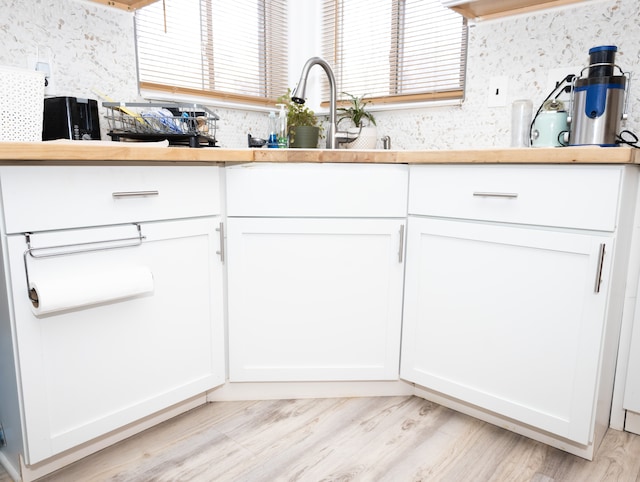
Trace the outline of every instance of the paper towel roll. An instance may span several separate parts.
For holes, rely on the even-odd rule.
[[[144,266],[128,266],[98,271],[66,274],[54,273],[39,273],[30,280],[29,289],[33,290],[31,298],[37,300],[32,303],[32,310],[35,315],[42,315],[126,298],[150,292],[154,290],[153,275],[149,268]]]

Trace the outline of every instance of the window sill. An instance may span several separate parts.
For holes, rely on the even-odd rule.
[[[212,97],[173,93],[146,89],[140,89],[140,96],[147,101],[155,102],[160,101],[183,102],[200,104],[212,107],[246,111],[257,112],[263,112],[276,111],[275,103],[273,106],[236,102],[212,98]]]
[[[152,101],[191,102],[208,106],[228,109],[267,113],[276,110],[276,106],[260,105],[225,101],[209,97],[181,94],[174,94],[166,92],[145,89],[141,89],[140,94],[145,100]],[[395,103],[382,103],[368,106],[366,109],[372,112],[390,112],[423,109],[448,106],[459,106],[463,104],[463,99],[458,98],[456,99],[446,99],[417,102]],[[328,106],[323,106],[318,108],[313,108],[314,112],[320,116],[329,116],[329,111]]]

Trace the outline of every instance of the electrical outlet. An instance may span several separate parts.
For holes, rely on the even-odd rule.
[[[44,90],[45,95],[54,95],[54,86],[53,77],[50,64],[48,61],[38,61],[35,65],[35,70],[45,73],[45,92]]]
[[[497,77],[491,77],[489,80],[488,107],[503,107],[507,105],[507,97],[508,81],[508,77],[504,76]]]
[[[576,76],[580,75],[581,67],[560,67],[562,68],[551,69],[547,75],[547,81],[545,91],[545,96],[549,94],[570,74],[576,75]],[[570,93],[562,91],[554,97],[567,102],[570,98]],[[564,85],[570,85],[569,83]]]
[[[53,72],[53,67],[49,55],[43,53],[39,50],[37,55],[31,55],[27,57],[27,68],[34,70],[39,71],[44,73],[46,82],[44,94],[46,96],[51,96],[55,95],[55,88]]]

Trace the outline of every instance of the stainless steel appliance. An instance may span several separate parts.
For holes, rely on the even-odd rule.
[[[628,88],[630,73],[625,73],[615,64],[616,46],[600,46],[589,49],[590,64],[582,70],[580,76],[573,81],[571,104],[572,110],[568,121],[570,125],[569,144],[575,146],[584,145],[617,146],[620,129],[621,121],[626,119],[626,109],[628,101]],[[614,75],[617,68],[619,75]],[[588,70],[587,77],[583,75]]]

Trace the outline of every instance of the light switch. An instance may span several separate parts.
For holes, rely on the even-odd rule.
[[[507,97],[508,81],[508,77],[504,76],[500,76],[496,77],[491,77],[489,80],[488,107],[503,107],[507,105]]]

